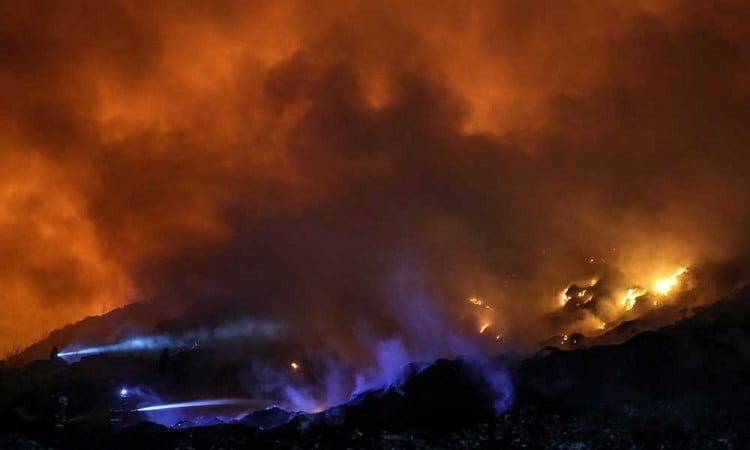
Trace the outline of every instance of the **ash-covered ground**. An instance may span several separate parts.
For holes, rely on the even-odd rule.
[[[152,353],[90,355],[70,364],[59,358],[15,365],[5,363],[0,376],[0,448],[224,449],[245,448],[623,448],[746,448],[750,439],[750,298],[750,288],[744,288],[725,300],[695,310],[694,315],[658,330],[641,332],[621,344],[598,345],[597,338],[566,343],[565,348],[547,347],[531,355],[503,354],[491,358],[496,367],[503,367],[509,378],[507,386],[492,379],[485,367],[471,359],[438,360],[425,365],[415,364],[404,366],[396,383],[361,392],[342,404],[316,412],[296,412],[258,402],[202,409],[167,425],[150,422],[148,413],[136,411],[149,392],[124,395],[120,387],[138,380],[141,392],[147,381],[150,392],[169,393],[173,400],[188,392],[196,396],[210,383],[214,395],[223,388],[226,397],[234,394],[230,367],[201,376],[200,364],[216,365],[207,350],[187,350],[161,366]],[[228,407],[258,410],[232,417]]]

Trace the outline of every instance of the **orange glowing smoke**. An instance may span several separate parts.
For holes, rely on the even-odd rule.
[[[214,2],[29,2],[10,0],[0,5],[0,100],[0,276],[4,313],[0,317],[0,349],[37,339],[58,326],[140,299],[159,299],[179,306],[235,297],[244,308],[314,325],[309,334],[347,346],[361,319],[384,331],[401,325],[399,307],[387,308],[384,290],[405,266],[450,325],[460,320],[467,285],[493,300],[472,305],[481,332],[487,322],[535,340],[551,296],[566,282],[605,262],[629,272],[642,261],[734,261],[746,249],[748,141],[750,74],[746,2],[682,2],[660,1],[598,2],[570,0],[540,4],[514,1],[444,2],[248,2],[221,0]],[[650,288],[663,296],[675,291],[681,272]]]

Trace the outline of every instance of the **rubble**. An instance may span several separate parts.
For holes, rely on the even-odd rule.
[[[136,448],[229,449],[250,447],[300,449],[319,448],[429,449],[532,448],[575,449],[604,448],[695,448],[718,449],[739,448],[750,439],[750,410],[750,387],[746,386],[750,365],[750,289],[745,289],[729,300],[698,310],[694,316],[658,330],[640,333],[621,345],[597,345],[576,349],[548,348],[511,366],[516,403],[500,415],[494,413],[491,389],[475,365],[465,360],[439,360],[420,371],[412,370],[403,385],[365,392],[343,404],[318,413],[294,413],[275,407],[254,412],[232,422],[210,416],[166,427],[143,421],[113,425],[93,414],[84,421],[71,420],[61,428],[44,415],[51,395],[63,388],[76,393],[70,405],[71,415],[97,407],[97,397],[114,386],[90,375],[87,362],[66,366],[38,363],[23,369],[0,370],[0,448],[44,449],[85,448],[131,449]]]

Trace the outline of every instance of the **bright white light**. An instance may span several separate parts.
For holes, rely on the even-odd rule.
[[[255,403],[257,400],[249,399],[213,399],[211,400],[206,400],[187,402],[176,403],[156,405],[139,408],[135,411],[143,412],[164,410],[211,406],[230,405],[238,405]]]

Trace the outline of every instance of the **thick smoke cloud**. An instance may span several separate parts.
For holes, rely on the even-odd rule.
[[[139,299],[163,299],[182,306],[230,301],[238,309],[286,321],[314,344],[354,351],[372,339],[399,335],[415,346],[455,347],[451,337],[425,339],[437,330],[470,329],[491,321],[492,333],[537,340],[551,331],[543,317],[558,306],[557,296],[570,282],[598,275],[597,263],[612,266],[625,278],[641,284],[683,265],[741,264],[748,249],[750,152],[747,6],[740,2],[481,2],[469,6],[451,2],[329,2],[322,7],[300,2],[133,3],[129,2],[6,2],[0,9],[0,165],[2,285],[5,313],[0,320],[0,346],[33,340],[59,325]],[[468,298],[478,297],[491,306],[480,318]]]

